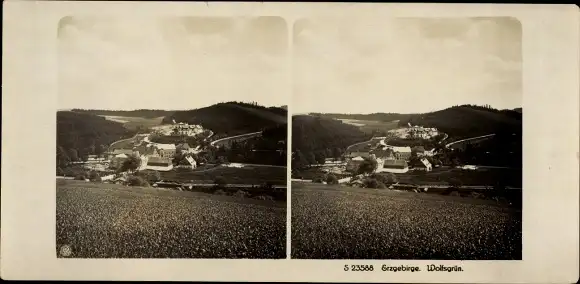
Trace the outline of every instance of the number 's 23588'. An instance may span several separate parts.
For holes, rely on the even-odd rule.
[[[373,265],[344,265],[344,271],[373,271],[374,269]]]

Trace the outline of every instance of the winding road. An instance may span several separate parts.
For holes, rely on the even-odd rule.
[[[495,132],[494,134],[490,134],[474,137],[464,139],[452,142],[445,145],[446,148],[448,148],[453,145],[459,143],[465,142],[473,140],[475,140],[483,138],[491,137],[495,135]]]
[[[226,141],[239,138],[249,138],[263,134],[262,133],[260,130],[259,132],[255,132],[249,133],[233,136],[222,138],[211,142],[210,145],[213,146],[218,143],[222,143],[225,141]]]

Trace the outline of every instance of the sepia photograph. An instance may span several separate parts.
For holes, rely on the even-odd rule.
[[[67,16],[60,20],[58,28],[58,104],[56,136],[56,253],[58,258],[227,258],[274,259],[286,257],[287,123],[287,77],[288,27],[282,17],[111,17]]]
[[[522,26],[516,18],[504,17],[428,18],[310,18],[298,19],[293,26],[293,71],[292,126],[291,257],[299,259],[403,259],[448,260],[522,260]]]
[[[0,276],[3,280],[368,283],[576,283],[579,275],[579,190],[580,16],[577,5],[378,3],[184,2],[94,1],[6,1],[3,6]]]

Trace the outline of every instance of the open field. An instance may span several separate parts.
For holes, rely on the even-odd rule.
[[[398,127],[398,120],[388,122],[382,121],[365,120],[349,119],[338,119],[345,123],[357,126],[365,133],[370,133],[376,130],[381,131],[388,131],[394,129]]]
[[[442,259],[469,260],[522,259],[521,218],[521,211],[500,206],[491,201],[457,197],[382,190],[364,189],[300,183],[292,182],[292,257],[302,259]]]
[[[447,184],[452,179],[456,179],[463,185],[469,186],[478,185],[491,185],[500,180],[505,182],[507,186],[518,187],[522,186],[522,169],[485,168],[481,168],[477,170],[467,170],[455,169],[444,167],[446,168],[435,168],[432,172],[412,171],[402,174],[395,174],[395,175],[400,183],[427,185],[431,184],[438,185]]]
[[[327,174],[328,173],[323,172],[321,167],[311,167],[313,168],[309,168],[298,171],[293,174],[293,178],[297,178],[307,180],[313,180],[313,179],[321,177]],[[342,178],[350,176],[352,174],[347,173],[341,174],[331,173],[334,175],[338,178]]]
[[[124,127],[130,130],[137,130],[138,127],[147,128],[160,125],[164,117],[151,118],[137,117],[115,116],[107,116],[103,115],[106,119],[117,122],[122,123]]]
[[[192,181],[202,183],[212,182],[219,176],[223,177],[228,184],[254,184],[258,185],[266,182],[270,182],[275,185],[286,185],[287,180],[286,177],[286,168],[282,167],[260,166],[256,166],[252,165],[241,168],[219,166],[211,168],[199,170],[181,169],[177,169],[167,172],[160,172],[162,180],[168,180],[186,182],[190,182]]]
[[[228,196],[220,196],[201,193],[149,188],[140,188],[106,184],[94,184],[67,180],[64,185],[57,185],[56,239],[58,251],[63,244],[72,247],[73,258],[284,258],[286,239],[286,203],[265,200],[243,199]]]

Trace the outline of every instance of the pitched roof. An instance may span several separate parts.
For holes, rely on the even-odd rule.
[[[175,150],[176,148],[174,144],[155,144],[154,146],[161,150]]]
[[[129,157],[125,154],[119,154],[114,157],[116,158],[127,158]]]
[[[405,168],[408,166],[406,161],[404,160],[385,160],[383,166],[383,168]]]
[[[353,161],[364,161],[364,158],[360,157],[362,156],[357,156],[357,157],[350,159]]]
[[[186,160],[190,163],[189,164],[193,165],[197,162],[192,158],[194,157],[188,156],[184,159]]]
[[[408,146],[404,147],[392,146],[387,145],[387,147],[392,149],[395,152],[404,152],[409,153],[411,152],[411,148]]]
[[[426,168],[431,167],[431,163],[426,159],[425,158],[420,160],[422,165]]]
[[[147,162],[148,166],[150,164],[169,164],[173,163],[169,159],[160,157],[149,157],[148,161]]]
[[[132,154],[133,152],[133,150],[129,149],[115,149],[111,154],[115,155],[122,154]]]

